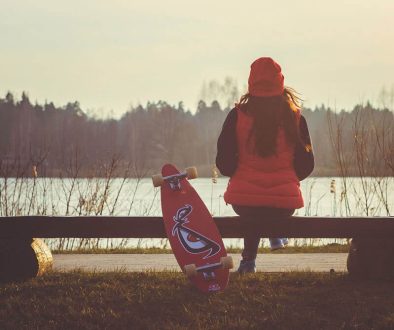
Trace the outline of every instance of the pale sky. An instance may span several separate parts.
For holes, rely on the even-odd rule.
[[[105,114],[111,110],[118,116],[127,111],[132,104],[163,100],[175,105],[181,100],[189,110],[195,110],[203,82],[215,79],[221,81],[227,76],[236,79],[241,89],[246,85],[251,62],[261,56],[271,56],[281,64],[285,78],[285,83],[301,92],[307,106],[313,107],[322,103],[333,107],[350,109],[357,103],[376,100],[381,89],[394,87],[394,0],[333,0],[327,1],[309,0],[255,1],[205,0],[194,1],[162,0],[124,0],[0,0],[0,94],[2,98],[8,90],[19,96],[25,89],[33,102],[53,101],[58,106],[77,99],[84,110],[93,109]]]

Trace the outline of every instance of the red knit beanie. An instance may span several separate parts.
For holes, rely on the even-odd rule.
[[[248,90],[250,95],[255,96],[275,96],[282,95],[284,91],[284,77],[281,72],[281,68],[279,64],[275,62],[272,58],[266,57],[261,57],[252,63],[249,77],[248,82]]]

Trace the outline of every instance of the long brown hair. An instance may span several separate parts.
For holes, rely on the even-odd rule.
[[[259,97],[246,94],[242,96],[238,105],[241,109],[253,117],[253,123],[249,138],[253,138],[254,152],[261,157],[268,157],[276,154],[277,144],[277,139],[279,127],[283,127],[286,139],[289,144],[294,146],[297,142],[301,141],[298,125],[298,112],[300,108],[300,104],[302,100],[292,88],[285,87],[282,95],[267,97]]]

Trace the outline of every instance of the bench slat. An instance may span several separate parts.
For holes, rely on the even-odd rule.
[[[98,237],[109,238],[166,238],[163,223],[163,219],[159,217],[117,217],[97,216],[75,217],[47,216],[22,216],[20,217],[0,217],[0,238],[20,238],[25,237],[58,238],[76,237],[81,238],[94,238]],[[230,217],[213,217],[223,238],[242,238],[245,229],[260,233],[261,237],[323,238],[341,238],[364,237],[374,238],[387,237],[394,237],[394,217],[349,217],[345,218],[315,217],[306,217],[296,216],[284,219],[242,219],[237,216]]]

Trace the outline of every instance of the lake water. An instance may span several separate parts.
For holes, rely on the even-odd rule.
[[[35,214],[58,215],[74,215],[161,216],[160,195],[160,188],[153,188],[150,178],[140,179],[115,179],[107,180],[98,178],[86,179],[64,179],[40,178],[35,180],[31,179],[0,179],[0,216],[11,215],[31,215]],[[295,215],[318,216],[372,216],[392,214],[394,209],[394,177],[386,178],[348,178],[344,180],[340,178],[309,178],[301,182],[301,189],[304,197],[305,207],[296,211]],[[228,182],[228,178],[218,178],[216,184],[209,178],[198,178],[190,181],[214,216],[228,216],[235,215],[230,205],[226,205],[222,198]],[[127,240],[127,246],[152,246],[167,244],[161,240],[134,240]],[[226,240],[226,245],[240,246],[240,240]],[[320,240],[309,240],[310,244],[321,244]],[[305,244],[301,239],[290,243]],[[113,239],[115,246],[117,241]]]

